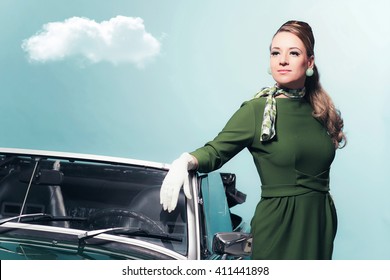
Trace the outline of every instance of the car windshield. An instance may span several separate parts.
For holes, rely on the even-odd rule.
[[[0,155],[0,217],[4,222],[8,222],[7,218],[17,217],[9,221],[16,222],[29,223],[80,230],[88,232],[113,228],[132,229],[144,234],[130,235],[120,235],[129,238],[134,238],[163,246],[184,255],[187,255],[187,221],[185,200],[182,194],[179,199],[178,207],[171,213],[162,210],[159,199],[160,187],[167,171],[156,167],[125,164],[110,162],[81,160],[64,158],[27,156],[4,154]],[[107,234],[115,234],[107,230]]]

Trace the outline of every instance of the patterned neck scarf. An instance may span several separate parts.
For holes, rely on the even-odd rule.
[[[266,97],[265,109],[264,109],[262,126],[261,131],[260,141],[264,142],[271,140],[275,136],[276,132],[275,128],[276,114],[276,101],[275,97],[282,94],[292,99],[298,99],[302,98],[305,94],[305,88],[295,90],[285,89],[280,88],[276,86],[264,88],[257,93],[254,98]]]

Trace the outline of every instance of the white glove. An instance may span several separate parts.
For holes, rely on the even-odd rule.
[[[183,185],[185,195],[188,199],[192,199],[190,192],[189,181],[189,177],[188,170],[194,169],[196,166],[196,159],[188,153],[183,153],[179,158],[173,161],[170,169],[163,181],[160,191],[160,204],[162,204],[164,210],[173,211],[176,207],[178,200],[180,190]]]

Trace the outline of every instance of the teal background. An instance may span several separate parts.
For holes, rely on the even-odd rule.
[[[309,21],[316,38],[316,63],[321,74],[321,82],[343,114],[348,141],[347,148],[338,151],[332,170],[331,186],[339,217],[339,229],[335,246],[334,259],[390,259],[390,188],[387,182],[389,149],[388,145],[390,113],[387,109],[390,100],[388,86],[390,55],[390,39],[388,35],[390,2],[383,0],[360,1],[356,0],[232,1],[129,0],[103,1],[92,0],[72,1],[58,0],[48,1],[0,0],[0,125],[1,129],[0,146],[88,153],[132,158],[169,163],[185,151],[192,151],[214,137],[241,103],[250,98],[262,87],[274,83],[267,73],[269,56],[268,49],[272,35],[281,24],[290,19]],[[30,60],[27,51],[22,48],[23,41],[41,32],[45,23],[62,22],[71,17],[83,17],[100,22],[110,20],[118,15],[142,18],[147,32],[161,43],[159,53],[141,66],[131,63],[89,62],[81,57],[67,56],[62,59],[43,62]],[[243,151],[221,169],[226,172],[235,172],[238,177],[238,188],[248,194],[247,202],[232,209],[249,222],[260,195],[260,182],[248,151]]]

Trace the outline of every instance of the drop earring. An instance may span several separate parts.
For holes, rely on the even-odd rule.
[[[267,72],[269,75],[273,75],[272,74],[270,67],[268,67]]]
[[[314,72],[313,68],[308,68],[306,71],[306,76],[309,77],[313,76]]]

